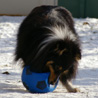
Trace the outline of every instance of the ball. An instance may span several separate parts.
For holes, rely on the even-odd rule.
[[[59,79],[58,79],[56,84],[54,85],[52,85],[48,83],[48,79],[50,74],[50,72],[44,73],[37,73],[30,71],[29,66],[25,66],[27,67],[24,67],[22,74],[22,82],[25,87],[29,92],[34,93],[42,93],[53,92],[57,86]]]

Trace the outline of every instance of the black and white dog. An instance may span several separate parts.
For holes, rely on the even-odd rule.
[[[78,60],[82,59],[81,58],[81,54],[80,41],[78,36],[74,28],[74,23],[70,12],[64,8],[63,7],[53,6],[41,6],[37,7],[25,18],[20,27],[19,30],[17,37],[17,44],[15,53],[16,57],[15,59],[16,61],[20,59],[21,58],[23,62],[23,67],[26,66],[30,66],[30,70],[36,72],[40,73],[49,72],[51,73],[49,79],[49,83],[54,84],[56,83],[58,77],[60,77],[60,80],[61,82],[66,88],[69,92],[75,92],[79,91],[78,89],[73,87],[71,83],[71,79],[74,78],[75,78],[77,72],[78,64]]]

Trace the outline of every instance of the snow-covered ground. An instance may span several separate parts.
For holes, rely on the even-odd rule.
[[[18,28],[20,24],[25,17],[16,17],[0,16],[0,98],[98,98],[98,19],[93,19],[89,18],[83,19],[74,19],[75,21],[75,26],[76,30],[80,37],[82,45],[82,59],[80,62],[79,68],[78,72],[77,77],[74,81],[73,79],[73,83],[76,87],[80,88],[81,92],[77,93],[68,93],[60,84],[55,91],[51,93],[41,94],[32,94],[26,91],[21,82],[21,72],[22,72],[21,68],[18,63],[13,62],[14,56],[14,51],[16,43],[16,36]],[[6,72],[6,74],[2,74],[5,72]]]

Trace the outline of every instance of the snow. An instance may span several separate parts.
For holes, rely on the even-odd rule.
[[[17,63],[14,62],[14,54],[16,43],[16,37],[19,25],[25,17],[26,16],[20,16],[22,17],[17,16],[17,17],[4,16],[0,16],[0,98],[40,98],[98,98],[98,19],[92,18],[80,19],[76,19],[75,17],[75,26],[76,30],[80,37],[82,45],[82,59],[79,63],[79,69],[77,75],[77,77],[74,81],[73,79],[73,83],[76,87],[80,88],[81,92],[75,93],[68,93],[65,88],[61,86],[61,84],[59,85],[55,91],[51,93],[41,94],[32,94],[27,91],[26,91],[21,82],[21,74],[22,70],[20,65],[19,62]],[[8,74],[1,74],[5,72],[8,72]]]

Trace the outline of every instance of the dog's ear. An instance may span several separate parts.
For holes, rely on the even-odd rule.
[[[60,57],[67,49],[66,48],[62,49],[61,50],[58,43],[57,46],[54,50],[54,52],[56,52]]]
[[[77,53],[75,58],[77,61],[81,59],[81,53]]]
[[[73,47],[73,55],[74,57],[77,61],[81,59],[81,51],[80,47],[75,47],[77,46]]]
[[[81,49],[80,45],[76,45],[78,44],[74,45],[73,46],[72,50],[73,56],[77,61],[81,59]]]
[[[60,50],[54,51],[60,56],[68,49],[64,48],[63,50]]]

